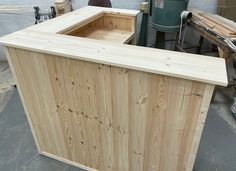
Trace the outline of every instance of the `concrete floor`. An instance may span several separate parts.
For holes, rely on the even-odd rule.
[[[52,159],[38,155],[33,139],[19,96],[17,90],[15,90],[11,99],[4,110],[0,114],[0,171],[50,171],[54,170],[59,171],[82,171],[82,170]],[[211,105],[202,137],[199,150],[193,171],[236,171],[236,123],[229,111],[228,105],[231,101],[222,92],[218,92],[214,101]]]

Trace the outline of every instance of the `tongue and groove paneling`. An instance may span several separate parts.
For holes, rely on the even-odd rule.
[[[32,122],[41,151],[48,153],[79,164],[83,168],[90,168],[107,171],[114,170],[140,171],[145,170],[161,170],[165,171],[182,170],[187,170],[188,163],[195,154],[197,145],[201,135],[201,128],[204,122],[214,85],[166,76],[106,65],[45,54],[12,48],[8,48],[13,67],[20,86],[26,106],[29,111],[29,118]]]

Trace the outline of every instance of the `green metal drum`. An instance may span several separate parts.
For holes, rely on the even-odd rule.
[[[180,18],[181,12],[187,9],[188,4],[189,0],[151,0],[151,23],[152,27],[162,32],[175,32],[179,30],[180,26],[181,19]]]

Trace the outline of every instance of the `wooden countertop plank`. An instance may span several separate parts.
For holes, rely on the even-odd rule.
[[[5,45],[12,47],[21,48],[34,51],[52,54],[93,62],[127,68],[142,71],[158,74],[160,74],[198,81],[219,85],[226,86],[228,82],[227,79],[226,68],[224,59],[198,55],[183,53],[164,50],[140,47],[136,46],[120,44],[102,41],[59,34],[44,33],[40,32],[23,30],[0,38],[0,42]]]

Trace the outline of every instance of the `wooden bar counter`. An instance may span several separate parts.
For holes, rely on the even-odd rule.
[[[4,46],[26,113],[39,153],[46,156],[77,166],[86,170],[115,171],[188,171],[192,170],[210,102],[215,85],[227,86],[226,68],[224,59],[210,57],[128,45],[134,39],[137,11],[95,7],[85,7],[73,12],[11,34],[1,38],[0,41]]]

